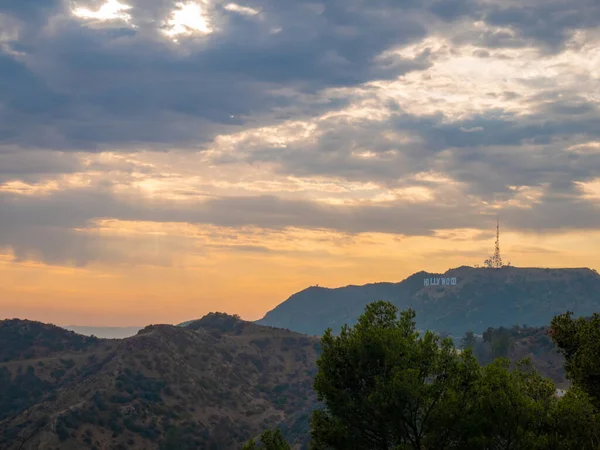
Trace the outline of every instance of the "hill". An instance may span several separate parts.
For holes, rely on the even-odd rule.
[[[548,327],[514,326],[510,328],[501,327],[497,328],[489,328],[483,332],[483,335],[478,337],[473,348],[474,353],[480,364],[485,365],[491,362],[495,357],[508,357],[513,363],[528,357],[539,373],[545,377],[552,379],[556,384],[558,388],[564,389],[569,386],[564,367],[565,359],[548,334]]]
[[[94,347],[98,342],[97,338],[83,336],[56,326],[27,320],[12,319],[0,321],[0,356],[0,362],[18,359],[30,359],[46,357],[53,354],[66,351],[75,352]]]
[[[5,349],[5,342],[17,343],[16,351],[4,352],[0,368],[0,449],[119,449],[132,448],[155,449],[239,449],[246,440],[259,434],[266,428],[279,426],[287,437],[300,448],[307,435],[309,414],[317,401],[311,387],[319,345],[316,339],[285,330],[264,327],[222,314],[211,314],[184,327],[154,325],[144,328],[136,336],[121,340],[106,340],[85,337],[50,325],[18,320],[0,322],[0,348]]]
[[[531,326],[542,326],[548,324],[554,315],[570,310],[578,316],[600,311],[600,275],[591,269],[551,269],[506,267],[495,269],[460,267],[441,274],[419,272],[398,283],[379,283],[330,289],[321,287],[311,287],[295,294],[266,314],[257,324],[285,328],[311,335],[319,335],[329,326],[337,332],[344,323],[352,325],[363,311],[366,304],[378,300],[390,301],[401,309],[414,308],[417,313],[417,324],[420,329],[429,329],[459,337],[469,330],[481,333],[489,327],[511,326],[515,324],[527,324]],[[434,279],[434,285],[424,286],[424,279]],[[455,278],[457,284],[445,283]]]

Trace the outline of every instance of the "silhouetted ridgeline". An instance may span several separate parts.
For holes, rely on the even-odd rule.
[[[571,310],[578,316],[585,316],[600,311],[600,277],[597,272],[586,268],[568,269],[551,269],[506,267],[495,269],[460,267],[441,274],[419,272],[398,283],[378,283],[361,286],[350,286],[334,289],[311,287],[297,293],[265,315],[257,324],[285,328],[311,335],[320,335],[328,326],[337,331],[345,323],[353,325],[368,303],[378,300],[392,301],[401,310],[411,307],[417,311],[417,324],[420,329],[429,329],[459,337],[469,330],[481,333],[488,327],[512,326],[516,324],[539,326],[547,325],[555,315]],[[457,285],[424,286],[424,279],[432,277],[457,278]]]
[[[89,338],[47,324],[16,320],[0,322],[0,349],[4,349],[0,366],[0,449],[40,450],[61,448],[84,449],[191,449],[238,450],[244,442],[270,427],[280,427],[290,441],[307,444],[308,436],[308,419],[316,400],[312,387],[319,347],[318,340],[292,332],[259,326],[225,314],[211,314],[184,327],[161,325],[148,326],[133,337],[121,340],[109,340]],[[6,351],[5,343],[10,343],[12,350]]]

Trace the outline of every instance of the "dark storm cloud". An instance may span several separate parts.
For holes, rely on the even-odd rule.
[[[225,2],[212,2],[209,14],[217,31],[207,36],[181,40],[180,47],[173,45],[160,33],[176,2],[167,0],[129,1],[133,27],[120,20],[94,25],[70,15],[71,1],[11,0],[0,5],[1,12],[20,21],[19,38],[5,44],[21,55],[0,52],[0,143],[57,149],[100,150],[107,148],[195,146],[209,141],[217,134],[263,123],[267,124],[285,117],[310,116],[341,105],[344,101],[300,103],[298,96],[281,94],[277,89],[284,88],[289,92],[317,94],[327,87],[354,86],[371,80],[394,78],[409,71],[424,69],[430,64],[430,53],[426,50],[414,60],[401,60],[396,57],[374,61],[385,50],[424,39],[431,21],[484,18],[492,25],[510,25],[522,35],[556,44],[554,33],[562,34],[577,24],[589,25],[600,16],[599,7],[590,1],[529,2],[521,8],[465,0],[439,1],[400,1],[382,0],[367,2],[356,0],[318,2],[283,0],[250,1],[242,4],[261,12],[255,16],[245,16],[224,9]],[[77,6],[98,9],[104,1],[76,1]],[[442,129],[438,138],[443,144],[444,137]],[[463,136],[464,141],[478,138]]]
[[[213,2],[209,13],[217,31],[207,36],[182,40],[178,48],[159,33],[175,4],[174,0],[130,1],[133,28],[124,22],[114,21],[92,26],[70,14],[68,1],[11,0],[0,5],[1,12],[20,21],[19,39],[6,44],[22,55],[0,54],[0,101],[3,105],[0,141],[27,146],[96,150],[111,146],[183,146],[210,141],[216,134],[241,127],[256,123],[277,120],[277,111],[294,106],[297,114],[315,114],[340,105],[321,102],[298,106],[297,97],[283,96],[275,91],[282,87],[300,93],[317,93],[328,87],[353,86],[372,80],[394,78],[408,71],[426,68],[430,63],[427,50],[415,60],[386,59],[375,62],[374,58],[386,50],[423,39],[434,20],[484,19],[489,25],[507,26],[517,31],[517,37],[487,36],[482,45],[492,47],[526,45],[504,42],[508,39],[540,41],[540,45],[558,46],[564,39],[565,33],[575,27],[592,26],[600,16],[600,6],[590,0],[547,2],[527,2],[521,7],[464,0],[440,1],[333,1],[323,2],[267,0],[243,2],[261,13],[255,16],[245,16],[224,9],[225,2]],[[76,1],[77,6],[98,9],[103,1]]]
[[[577,193],[570,195],[549,193],[531,208],[527,209],[515,208],[508,208],[503,214],[503,221],[505,220],[514,228],[527,231],[548,232],[564,231],[578,229],[596,230],[600,221],[600,207],[599,202],[583,198]]]
[[[130,0],[133,27],[121,21],[96,23],[72,17],[67,0],[5,0],[0,2],[0,25],[11,31],[0,35],[0,183],[12,180],[36,181],[51,175],[82,170],[74,151],[188,148],[197,150],[220,134],[277,123],[290,118],[301,120],[335,110],[354,100],[354,92],[330,100],[324,90],[335,87],[355,87],[374,80],[393,79],[412,71],[425,70],[436,61],[435,51],[425,48],[413,59],[377,58],[387,50],[421,41],[432,34],[447,34],[455,44],[473,44],[477,58],[492,58],[498,48],[536,47],[547,53],[560,51],[573,29],[595,27],[600,19],[600,3],[594,0],[528,0],[518,1],[436,0],[265,0],[240,3],[261,12],[255,16],[246,16],[224,9],[225,2],[211,2],[210,16],[216,31],[209,35],[181,39],[177,46],[160,33],[176,2],[168,0]],[[222,197],[198,203],[149,202],[138,198],[115,197],[107,190],[68,190],[39,197],[0,193],[0,247],[11,247],[18,259],[38,258],[50,263],[74,262],[79,265],[108,255],[101,250],[105,239],[83,232],[95,218],[165,222],[203,223],[232,227],[249,225],[278,229],[293,227],[332,229],[350,233],[373,231],[427,236],[437,229],[488,226],[488,216],[479,214],[481,200],[510,200],[511,186],[548,187],[546,194],[530,209],[507,208],[502,223],[517,229],[595,228],[599,222],[597,202],[585,198],[576,183],[593,180],[600,172],[599,155],[565,151],[570,145],[600,138],[598,105],[572,92],[561,91],[553,76],[517,80],[531,92],[543,89],[543,94],[520,98],[521,93],[505,92],[501,98],[533,103],[536,113],[516,115],[499,109],[451,122],[442,114],[410,115],[394,102],[383,105],[394,112],[387,120],[334,118],[321,121],[317,142],[292,144],[285,148],[242,149],[214,162],[274,162],[281,174],[333,177],[392,186],[436,186],[413,178],[416,173],[432,170],[466,185],[464,199],[438,197],[433,203],[337,206],[273,197]],[[97,9],[104,1],[77,1],[78,6]],[[401,143],[389,131],[408,134],[415,140]],[[378,157],[363,160],[355,154],[369,150]],[[96,162],[89,170],[110,171]],[[123,163],[120,170],[140,170]],[[484,27],[471,26],[481,20]]]
[[[197,224],[207,224],[228,227],[254,226],[262,228],[280,230],[292,227],[335,230],[349,233],[372,232],[385,232],[409,235],[432,235],[435,229],[450,229],[485,224],[487,219],[472,205],[458,205],[452,201],[413,205],[393,202],[377,205],[334,206],[308,201],[282,199],[274,196],[238,197],[220,197],[201,202],[174,203],[131,197],[127,199],[117,198],[108,191],[96,188],[60,191],[40,197],[0,193],[0,247],[11,248],[19,259],[40,259],[48,263],[61,263],[74,262],[81,266],[91,260],[106,258],[106,252],[100,252],[104,238],[93,234],[79,232],[74,229],[88,229],[94,219],[111,218],[129,221],[173,222]]]
[[[258,162],[276,162],[281,173],[303,176],[336,176],[355,181],[382,183],[390,186],[428,184],[411,179],[417,173],[433,170],[465,184],[469,193],[485,198],[501,195],[497,199],[507,199],[511,186],[540,186],[550,183],[553,190],[566,183],[592,181],[600,172],[600,157],[594,152],[573,152],[566,150],[573,142],[573,135],[582,142],[600,140],[600,110],[591,104],[567,100],[545,104],[540,113],[516,116],[498,111],[446,124],[442,115],[418,116],[398,112],[385,121],[367,120],[332,119],[321,125],[323,132],[315,142],[288,145],[286,148],[259,148],[246,154],[241,147],[237,161]],[[391,130],[404,132],[413,138],[412,142],[404,142],[384,133]],[[362,159],[355,154],[368,151],[376,154],[376,158]]]
[[[560,51],[571,37],[572,32],[581,29],[593,29],[597,26],[600,15],[600,4],[595,0],[555,0],[489,1],[464,1],[439,2],[438,10],[454,20],[467,19],[471,22],[479,21],[487,26],[483,28],[466,28],[454,35],[454,42],[464,44],[468,43],[490,49],[507,48],[536,47],[546,53],[554,53]]]
[[[150,243],[142,236],[133,237],[105,236],[87,232],[92,220],[107,218],[122,218],[133,221],[134,216],[151,220],[152,214],[150,205],[133,201],[131,203],[118,200],[100,187],[86,190],[68,190],[39,197],[0,193],[0,249],[11,249],[16,261],[31,260],[39,260],[49,264],[69,264],[82,267],[93,261],[162,265],[169,265],[174,254],[190,251],[189,241],[172,236],[153,237]],[[157,221],[165,221],[168,211],[157,213]]]
[[[537,0],[515,3],[506,7],[501,1],[489,6],[489,10],[484,13],[484,20],[489,24],[495,26],[506,27],[516,31],[518,35],[525,42],[535,42],[550,50],[556,51],[561,48],[564,43],[569,37],[569,32],[576,29],[597,27],[600,16],[600,4],[595,0],[559,0],[551,1]]]
[[[393,78],[407,71],[427,67],[427,57],[406,61],[391,59],[373,62],[373,58],[388,48],[425,37],[426,29],[416,16],[406,14],[401,4],[385,9],[390,4],[352,4],[337,2],[319,3],[266,1],[253,6],[261,10],[260,18],[247,17],[228,11],[219,3],[211,10],[217,31],[209,35],[190,39],[182,38],[179,48],[159,33],[175,2],[134,2],[131,14],[136,30],[114,21],[104,26],[86,26],[85,21],[69,16],[66,2],[55,2],[37,11],[37,16],[46,17],[47,23],[35,29],[26,21],[21,22],[20,39],[7,44],[22,55],[0,54],[0,101],[4,105],[0,141],[26,146],[92,150],[113,146],[157,145],[184,146],[208,141],[221,131],[239,129],[252,115],[252,125],[262,116],[267,123],[281,108],[293,106],[297,98],[275,93],[281,87],[300,93],[316,93],[328,87],[356,85],[374,79]],[[0,10],[19,18],[42,3],[30,2],[28,6],[2,5]],[[311,115],[340,104],[321,102],[309,106]],[[79,3],[97,8],[101,2]],[[282,28],[274,34],[273,27]]]
[[[278,229],[295,226],[314,229],[335,229],[346,232],[357,233],[366,231],[395,232],[411,235],[429,234],[437,228],[459,228],[466,225],[468,214],[475,214],[475,210],[468,205],[458,212],[455,202],[435,202],[431,204],[413,205],[402,203],[384,203],[380,205],[334,206],[306,200],[283,199],[276,196],[220,197],[202,201],[176,203],[132,197],[128,199],[118,198],[106,190],[96,189],[63,190],[43,197],[21,196],[4,193],[0,195],[2,202],[2,215],[0,219],[3,228],[45,226],[56,228],[81,228],[86,226],[90,220],[105,218],[136,221],[173,222],[216,225],[228,227],[251,226]],[[448,213],[443,218],[441,212]]]
[[[133,197],[126,199],[116,197],[106,190],[92,189],[76,189],[50,194],[43,197],[29,197],[0,193],[0,247],[12,248],[18,259],[40,259],[48,263],[61,263],[74,262],[78,265],[84,265],[89,261],[113,257],[105,250],[107,237],[74,231],[88,228],[94,219],[111,218],[129,221],[173,222],[231,227],[254,226],[262,228],[280,230],[292,227],[332,230],[348,233],[377,232],[393,233],[411,236],[432,236],[436,230],[450,230],[460,228],[483,228],[492,226],[495,219],[495,212],[482,210],[478,204],[472,204],[459,198],[440,198],[427,203],[385,202],[380,204],[328,205],[306,200],[292,200],[269,196],[241,197],[221,197],[208,200],[176,204]],[[594,229],[600,219],[600,209],[596,203],[582,198],[575,191],[570,195],[549,194],[541,202],[528,209],[509,207],[502,211],[503,226],[510,229],[543,230]],[[119,253],[135,258],[136,246],[124,242]],[[255,248],[240,248],[246,251],[259,251]],[[179,248],[176,242],[169,245]]]
[[[36,150],[26,151],[15,149],[0,149],[0,183],[8,181],[17,180],[34,183],[46,177],[59,174],[72,173],[82,169],[80,162],[74,155],[67,153],[52,152]]]
[[[476,0],[438,0],[433,2],[429,5],[428,9],[438,17],[446,21],[453,21],[458,20],[464,17],[474,16],[478,15],[479,6]]]
[[[25,21],[32,27],[38,26],[45,23],[49,17],[64,9],[65,3],[63,0],[3,0],[0,6],[0,13],[7,13],[20,20]]]

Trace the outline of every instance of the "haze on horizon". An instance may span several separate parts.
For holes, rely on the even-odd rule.
[[[329,286],[400,280],[419,270],[442,272],[454,266],[479,264],[492,253],[496,215],[501,217],[503,258],[516,266],[600,268],[600,4],[595,0],[374,0],[255,0],[236,2],[214,0],[179,2],[168,0],[4,0],[0,5],[0,319],[16,317],[67,325],[122,326],[182,322],[217,310],[256,320],[294,292],[314,284]]]

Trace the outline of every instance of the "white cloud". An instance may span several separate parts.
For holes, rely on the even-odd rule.
[[[600,92],[600,39],[595,33],[579,31],[561,53],[545,55],[535,47],[493,49],[488,51],[489,56],[484,58],[476,56],[476,51],[481,49],[470,44],[454,45],[450,39],[442,36],[426,38],[423,42],[393,51],[402,57],[414,57],[428,48],[434,56],[432,66],[426,70],[411,72],[393,81],[377,81],[369,84],[379,89],[379,98],[397,100],[404,110],[416,115],[442,113],[448,120],[455,121],[492,110],[501,110],[506,113],[523,114],[535,113],[543,102],[537,99],[541,94],[558,91],[568,94],[576,93],[589,101]]]
[[[86,8],[76,8],[73,10],[73,14],[78,17],[86,19],[94,19],[102,21],[115,20],[122,20],[128,23],[131,19],[131,15],[127,11],[132,10],[131,6],[120,2],[117,0],[108,0],[96,11]]]
[[[246,6],[241,6],[235,3],[230,3],[224,6],[224,8],[229,11],[235,12],[243,15],[247,15],[251,16],[256,15],[260,13],[260,11]]]

